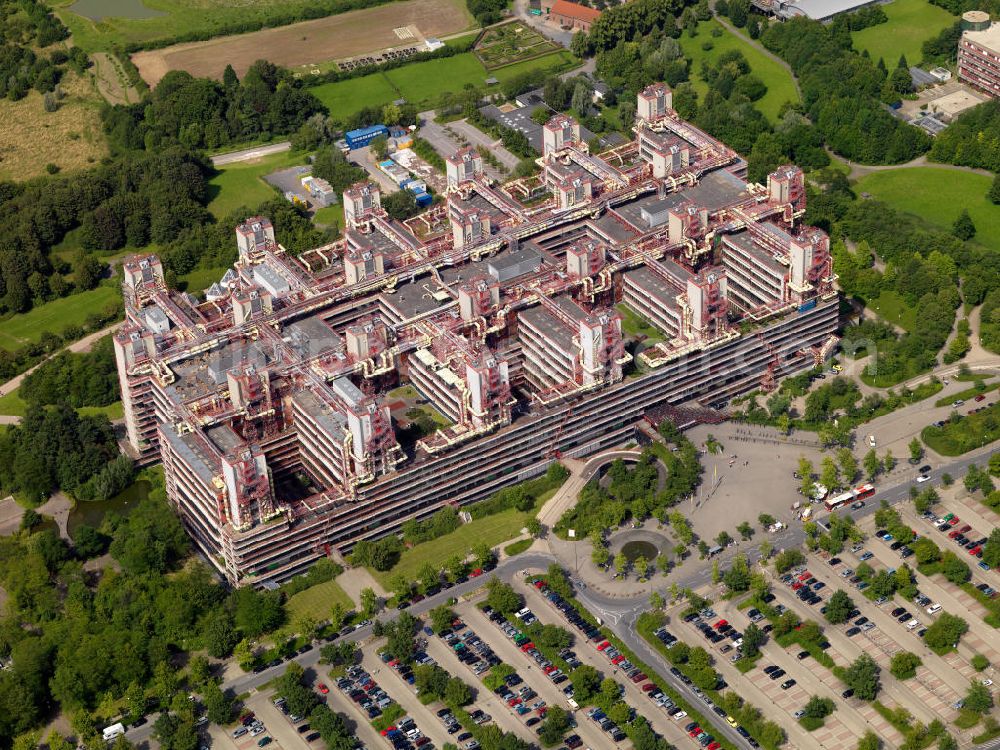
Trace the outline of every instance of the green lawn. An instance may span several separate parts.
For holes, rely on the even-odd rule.
[[[651,346],[664,340],[664,334],[650,322],[623,303],[616,306],[616,310],[623,316],[622,329],[625,336],[635,337],[643,334],[646,338],[644,343]]]
[[[61,333],[66,327],[73,325],[82,326],[91,314],[100,313],[105,307],[116,302],[120,297],[120,292],[116,284],[106,283],[94,289],[54,300],[38,306],[26,313],[14,315],[0,321],[0,347],[9,351],[15,350],[25,343],[38,341],[43,332]]]
[[[1000,250],[1000,207],[987,201],[986,194],[991,184],[991,178],[983,175],[938,167],[916,167],[874,172],[859,180],[856,187],[858,192],[866,192],[900,210],[914,214],[948,231],[963,207],[967,209],[977,229],[975,241],[995,250]]]
[[[415,580],[419,571],[426,563],[437,569],[443,569],[447,561],[455,555],[465,556],[470,553],[473,545],[481,543],[494,547],[520,534],[528,519],[534,516],[544,503],[554,495],[558,487],[542,493],[531,511],[522,512],[512,508],[498,513],[474,520],[439,538],[417,545],[404,551],[396,565],[391,570],[383,572],[374,570],[370,571],[383,587],[390,589],[389,581],[398,573],[402,572]]]
[[[25,415],[28,404],[18,395],[20,390],[16,389],[10,393],[0,397],[0,415],[21,417]],[[91,416],[97,414],[104,414],[112,421],[123,418],[124,414],[122,402],[118,401],[107,406],[101,407],[82,407],[76,410],[81,416]]]
[[[923,60],[922,47],[923,42],[933,37],[956,20],[950,13],[926,0],[895,0],[881,6],[888,17],[888,22],[852,33],[853,46],[858,50],[867,50],[874,62],[881,57],[890,69],[894,68],[901,54],[905,55],[909,64],[914,65]]]
[[[242,207],[254,208],[259,204],[279,195],[277,190],[263,180],[264,176],[280,169],[305,163],[305,156],[299,153],[283,152],[254,160],[236,163],[223,167],[209,180],[209,191],[210,201],[207,208],[216,218],[222,218]]]
[[[335,603],[340,603],[347,609],[352,609],[355,605],[348,595],[336,581],[331,580],[313,586],[290,597],[286,603],[287,612],[293,622],[300,620],[303,616],[311,616],[320,622],[329,618],[331,609]]]
[[[679,40],[686,57],[691,60],[690,70],[692,82],[701,97],[709,88],[700,75],[702,61],[713,63],[724,53],[734,49],[741,51],[752,69],[753,74],[760,78],[769,91],[754,105],[773,122],[777,120],[779,109],[787,101],[795,102],[799,99],[790,73],[780,65],[762,52],[726,30],[715,20],[700,22],[695,38],[689,37],[686,32]],[[723,35],[716,37],[710,36],[713,28],[723,29]],[[707,40],[712,42],[712,49],[706,51],[701,47]]]
[[[178,284],[180,288],[197,296],[205,289],[221,279],[228,267],[221,268],[207,268],[209,269],[198,268],[178,278]]]
[[[881,292],[879,297],[874,300],[867,306],[888,322],[899,326],[908,331],[913,331],[916,326],[916,310],[907,305],[901,296],[895,291],[888,290]]]
[[[487,77],[496,77],[501,83],[530,70],[569,67],[577,60],[565,50],[535,59],[488,72],[472,52],[458,54],[451,57],[414,63],[383,72],[314,87],[309,90],[328,107],[333,117],[342,119],[366,107],[381,106],[401,97],[419,106],[433,103],[442,92],[458,92],[468,84],[483,88]]]

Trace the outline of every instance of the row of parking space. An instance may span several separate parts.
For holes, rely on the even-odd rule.
[[[580,617],[576,610],[558,594],[547,589],[543,579],[528,580],[529,596],[536,598],[563,614],[569,622],[589,636],[588,641],[595,649],[582,649],[571,655],[575,661],[587,663],[601,671],[605,664],[611,667],[615,676],[620,673],[625,679],[620,685],[623,700],[634,698],[640,701],[648,701],[662,710],[642,713],[654,730],[674,742],[683,738],[685,733],[705,748],[718,748],[717,739],[694,722],[681,723],[688,715],[659,689],[640,668],[634,665],[622,654],[600,635],[599,631]],[[615,740],[623,733],[598,707],[587,710],[587,717]],[[694,692],[720,717],[726,717],[725,711],[713,705],[708,695],[695,688]]]
[[[799,651],[796,658],[769,640],[762,646],[762,657],[768,661],[744,674],[737,669],[735,662],[743,655],[737,651],[730,658],[717,660],[717,668],[738,694],[750,703],[761,708],[767,718],[776,721],[787,730],[792,747],[814,746],[818,742],[828,748],[848,749],[853,747],[863,732],[864,718],[847,709],[851,716],[845,717],[839,712],[828,718],[824,726],[811,733],[805,731],[796,721],[810,694],[815,694],[836,699],[843,689],[833,674],[804,661],[810,657],[809,651]],[[716,633],[735,627],[727,620],[760,622],[763,616],[754,609],[740,611],[733,602],[724,602],[714,605],[723,610],[724,618],[712,610],[699,612],[696,617],[680,618],[676,627],[686,641],[687,632],[704,634],[705,626]],[[786,608],[772,594],[768,603],[783,612]],[[759,626],[768,634],[773,629],[769,622]],[[732,645],[728,638],[722,649],[730,649]],[[670,645],[672,636],[665,640],[658,634],[666,645]]]

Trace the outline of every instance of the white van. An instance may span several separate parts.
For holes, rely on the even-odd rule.
[[[926,612],[930,615],[934,615],[942,609],[942,605],[938,604],[939,603],[935,603],[926,608]]]
[[[111,743],[120,736],[124,735],[125,731],[124,725],[120,722],[107,727],[103,731],[103,738],[105,742]]]

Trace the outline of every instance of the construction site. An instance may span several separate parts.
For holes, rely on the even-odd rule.
[[[234,585],[273,586],[301,573],[321,557],[346,553],[359,540],[393,534],[407,519],[427,517],[445,505],[465,505],[540,473],[559,456],[580,456],[629,441],[646,413],[667,406],[701,408],[753,389],[772,390],[778,378],[817,365],[837,344],[838,306],[828,236],[800,222],[806,203],[803,171],[781,167],[762,185],[745,183],[746,163],[738,154],[677,116],[668,87],[659,83],[639,93],[634,140],[599,155],[590,154],[576,120],[559,114],[545,125],[539,176],[501,186],[485,176],[481,155],[470,149],[447,158],[447,200],[402,223],[387,218],[377,186],[361,182],[343,193],[346,229],[341,240],[294,255],[281,246],[267,217],[252,217],[235,229],[239,260],[201,299],[166,288],[162,264],[153,254],[129,259],[122,268],[126,321],[114,337],[130,453],[142,462],[163,462],[168,496],[201,553]],[[391,393],[412,389],[445,426],[416,435],[404,429]],[[656,342],[637,348],[622,330],[622,304],[662,334]]]

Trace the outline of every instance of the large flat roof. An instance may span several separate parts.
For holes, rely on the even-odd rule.
[[[963,37],[968,40],[988,49],[993,50],[1000,50],[1000,23],[993,23],[988,28],[981,31],[968,30],[964,32]]]
[[[781,13],[789,18],[798,15],[802,15],[814,20],[825,20],[841,13],[852,11],[875,3],[874,0],[798,0],[798,2],[784,6]]]

